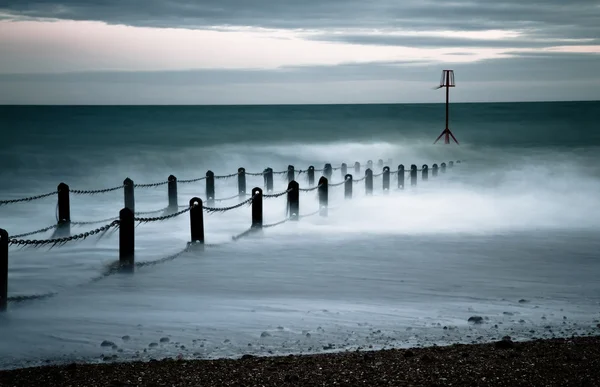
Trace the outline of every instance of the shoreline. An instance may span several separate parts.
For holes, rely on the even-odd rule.
[[[380,385],[401,386],[466,385],[529,386],[533,385],[562,386],[600,386],[600,335],[590,336],[513,342],[508,336],[497,342],[482,344],[459,344],[418,348],[344,352],[306,355],[264,356],[245,355],[237,359],[197,360],[177,360],[173,359],[95,364],[81,364],[53,365],[0,371],[0,385],[6,386],[157,386],[259,386],[312,385]]]

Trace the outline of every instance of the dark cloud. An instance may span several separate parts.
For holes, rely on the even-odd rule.
[[[62,19],[93,20],[140,26],[185,27],[193,28],[222,25],[288,28],[397,28],[423,30],[437,29],[472,30],[499,29],[530,29],[535,35],[559,38],[597,38],[600,34],[600,8],[597,0],[496,0],[455,0],[450,2],[426,0],[301,0],[88,0],[0,0],[0,10],[17,15],[33,17],[53,17]]]

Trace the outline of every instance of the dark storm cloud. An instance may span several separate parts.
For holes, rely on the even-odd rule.
[[[290,28],[398,28],[418,30],[444,29],[465,30],[506,29],[533,29],[537,35],[546,37],[597,38],[600,34],[600,8],[597,0],[497,0],[456,0],[451,2],[424,0],[301,0],[85,0],[0,0],[0,9],[12,14],[31,17],[49,17],[78,20],[92,20],[139,26],[186,27],[196,28],[221,25]]]

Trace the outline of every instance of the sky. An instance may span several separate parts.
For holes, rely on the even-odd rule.
[[[368,0],[0,0],[0,104],[258,104],[301,103],[403,103],[444,102],[444,92],[432,90],[438,83],[443,69],[455,70],[456,88],[452,90],[452,101],[469,102],[574,100],[600,100],[600,0]]]

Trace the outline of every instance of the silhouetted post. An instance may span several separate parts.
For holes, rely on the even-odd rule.
[[[423,181],[427,181],[428,179],[428,167],[425,163],[422,167],[422,179]]]
[[[366,195],[372,195],[373,191],[373,175],[372,170],[369,168],[365,170],[365,177],[366,175],[365,183]]]
[[[453,161],[449,161],[448,166],[449,168],[453,168],[454,164],[454,162]]]
[[[168,178],[168,211],[175,212],[176,212],[178,208],[177,191],[177,179],[174,175],[170,175]]]
[[[353,176],[350,174],[346,174],[344,178],[345,180],[344,189],[345,187],[345,199],[352,199],[353,181]]]
[[[354,173],[358,176],[360,176],[361,168],[361,166],[359,162],[355,162],[354,167]]]
[[[134,213],[128,208],[123,208],[119,214],[120,221],[119,228],[119,260],[122,265],[133,265],[134,261],[135,241],[135,233],[134,235],[135,226]]]
[[[308,167],[308,173],[307,171],[308,177],[308,182],[309,188],[314,186],[315,174],[315,169],[312,165]]]
[[[377,164],[378,168],[378,170],[382,170],[384,165],[384,163],[383,159],[379,159]]]
[[[53,238],[65,237],[70,235],[70,189],[68,185],[64,183],[60,183],[57,188],[58,194],[58,226],[53,234]]]
[[[134,183],[130,178],[126,178],[123,183],[124,187],[124,206],[125,208],[129,208],[131,211],[135,213],[135,209],[134,188]]]
[[[417,184],[417,166],[413,164],[411,166],[410,176],[411,178],[411,186],[416,186]]]
[[[288,165],[287,171],[287,175],[288,183],[295,180],[295,170],[294,166],[290,165]]]
[[[404,189],[405,179],[405,168],[403,164],[400,164],[398,167],[397,173],[398,183],[398,188],[400,189]]]
[[[461,160],[457,160],[456,163],[456,164],[460,164],[461,162]]]
[[[383,169],[383,189],[384,193],[388,193],[390,188],[390,168],[387,166],[386,165]]]
[[[8,257],[9,237],[7,231],[3,229],[0,229],[0,312],[7,310],[8,288]]]
[[[195,197],[190,200],[189,204],[190,208],[190,220],[191,242],[204,244],[204,235],[203,212],[203,204],[202,199]]]
[[[252,205],[252,223],[251,227],[261,229],[263,225],[263,193],[262,189],[256,187],[252,189],[252,198],[253,196]]]
[[[215,194],[215,183],[214,172],[210,171],[206,171],[206,187],[207,205],[210,207],[214,206]]]
[[[287,196],[288,208],[289,219],[292,221],[297,221],[299,218],[299,184],[295,181],[293,181],[288,184],[288,192]]]
[[[446,163],[442,162],[440,167],[441,173],[446,173]]]
[[[242,201],[246,200],[246,179],[245,168],[238,168],[238,190],[239,200]]]
[[[347,165],[346,163],[342,163],[341,166],[341,175],[344,180],[347,173]]]
[[[327,163],[329,164],[325,164],[323,172],[323,176],[330,180],[332,176],[332,168],[331,164]]]
[[[438,176],[438,166],[437,164],[433,164],[432,167],[432,177],[434,177]]]
[[[367,163],[367,168],[372,170],[373,168],[373,162],[372,160],[368,160]]]
[[[320,216],[326,217],[328,214],[328,179],[323,175],[318,182],[319,187],[318,190]]]
[[[266,168],[263,173],[264,177],[264,182],[267,193],[273,192],[273,169],[271,168]]]

